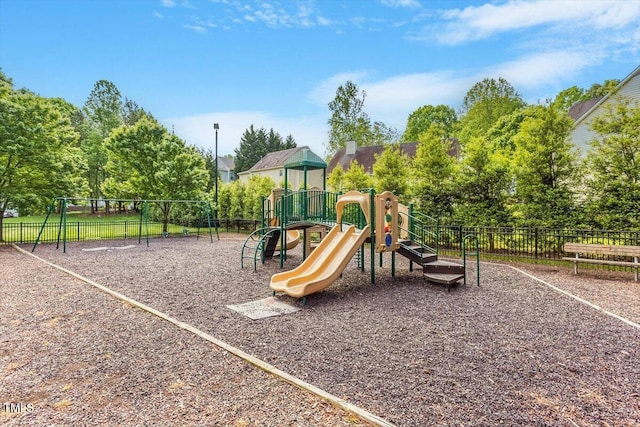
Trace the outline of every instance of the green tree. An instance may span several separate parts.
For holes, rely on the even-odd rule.
[[[331,172],[327,177],[327,184],[333,191],[338,192],[343,191],[343,184],[344,176],[345,172],[341,165],[337,164]]]
[[[435,106],[429,105],[424,105],[411,113],[408,118],[406,129],[402,137],[402,141],[410,142],[419,140],[419,135],[430,130],[434,126],[442,130],[442,133],[447,137],[453,136],[455,127],[457,126],[458,120],[455,110],[448,106],[444,105],[439,105]]]
[[[585,99],[599,98],[614,92],[616,88],[620,81],[616,79],[608,79],[610,80],[605,80],[603,84],[595,83],[589,88],[585,95]]]
[[[378,193],[386,191],[391,191],[403,201],[406,201],[408,185],[408,172],[410,163],[410,159],[401,150],[398,144],[387,145],[381,154],[375,156],[375,161],[373,169],[375,188]]]
[[[27,214],[41,210],[57,196],[82,196],[87,189],[82,173],[85,168],[82,155],[77,144],[79,135],[74,129],[66,107],[60,110],[62,102],[41,97],[26,90],[14,90],[10,80],[0,72],[0,240],[2,240],[2,224],[4,213],[8,208],[18,208],[21,214]]]
[[[262,214],[262,197],[268,197],[275,186],[275,183],[270,177],[252,176],[246,186],[243,215],[244,219],[260,219]]]
[[[609,229],[640,229],[640,106],[626,97],[618,97],[616,105],[607,105],[605,113],[594,119],[591,125],[597,136],[592,142],[586,158],[587,180],[587,210],[590,217],[597,226]]]
[[[372,123],[369,117],[364,110],[364,104],[366,97],[366,91],[360,91],[357,85],[348,80],[344,85],[338,87],[335,98],[328,105],[332,115],[328,121],[329,129],[329,138],[327,148],[328,155],[332,155],[342,148],[346,148],[346,141],[355,140],[359,146],[366,146],[377,145],[392,142],[397,136],[397,130],[388,127],[381,122]]]
[[[103,184],[102,191],[107,195],[113,197],[125,195],[130,198],[153,200],[189,200],[202,199],[207,185],[208,175],[203,158],[195,148],[186,145],[184,141],[174,135],[169,134],[166,129],[153,119],[145,117],[132,126],[123,126],[113,131],[105,143],[109,158],[105,168],[109,176]],[[170,203],[164,203],[160,206],[163,217],[163,231],[167,232],[167,226],[171,207]]]
[[[218,216],[221,218],[231,218],[230,212],[231,208],[231,199],[232,183],[224,183],[219,185],[218,204],[219,202],[218,211]],[[213,207],[214,198],[214,194],[211,192],[209,192],[209,198]]]
[[[364,171],[364,166],[359,164],[355,159],[350,165],[349,169],[344,173],[342,183],[342,191],[359,190],[372,187],[373,181],[372,177]]]
[[[443,130],[437,125],[419,135],[419,141],[411,169],[412,182],[411,193],[420,211],[433,217],[451,216],[453,210],[456,166],[456,159],[450,156],[451,140],[445,137]]]
[[[244,211],[245,194],[246,192],[245,186],[243,182],[239,180],[232,182],[230,192],[230,197],[229,218],[242,218]]]
[[[126,98],[122,106],[121,116],[124,124],[130,126],[134,124],[141,119],[146,116],[153,118],[151,115],[142,108],[134,101],[130,99]]]
[[[552,105],[546,106],[540,105],[529,107],[530,113],[521,123],[519,131],[513,138],[516,147],[513,162],[516,181],[516,195],[517,203],[513,205],[513,217],[522,225],[535,226],[558,227],[570,225],[575,215],[575,199],[572,189],[575,187],[572,180],[577,180],[577,154],[568,137],[573,125],[571,119]]]
[[[103,138],[108,137],[110,132],[114,129],[119,127],[124,123],[122,117],[123,106],[121,94],[116,85],[109,81],[105,80],[101,80],[96,82],[93,89],[84,104],[83,111],[92,126],[97,129]]]
[[[215,187],[215,179],[218,178],[218,180],[220,175],[218,171],[218,177],[216,177],[216,166],[215,155],[212,149],[197,148],[198,151],[203,158],[205,162],[205,166],[208,172],[209,177],[208,184],[206,188],[206,192],[208,192]],[[219,180],[219,190],[222,185]]]
[[[253,124],[244,133],[241,139],[239,147],[234,150],[236,155],[235,166],[235,170],[236,174],[250,169],[268,153],[274,152],[296,147],[295,141],[290,134],[284,142],[279,134],[272,129],[268,132],[263,128],[255,130]]]
[[[525,106],[521,96],[513,87],[509,82],[502,78],[497,80],[488,78],[477,83],[468,91],[463,100],[462,113],[464,114],[460,122],[460,127],[459,138],[463,145],[473,137],[484,136],[487,131],[502,117],[511,113]]]
[[[103,183],[107,177],[105,167],[108,158],[104,143],[111,131],[123,125],[124,121],[122,117],[123,107],[121,94],[115,84],[106,80],[99,80],[95,84],[84,105],[82,110],[86,118],[85,127],[86,125],[85,136],[81,143],[82,149],[85,154],[88,168],[86,174],[90,189],[90,197],[96,199],[103,197],[101,189]],[[93,213],[97,208],[97,201],[93,201],[91,207]]]
[[[496,149],[486,138],[474,137],[465,145],[460,170],[456,177],[457,200],[454,215],[457,222],[467,225],[502,226],[510,223],[510,217],[505,205],[512,182],[509,160],[501,151]],[[491,249],[493,249],[493,235],[489,235]]]
[[[554,98],[553,103],[553,107],[562,112],[566,113],[569,111],[570,107],[577,103],[585,100],[586,92],[584,89],[578,88],[577,86],[573,86],[569,88],[562,91]]]

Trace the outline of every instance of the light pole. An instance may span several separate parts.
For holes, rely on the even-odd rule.
[[[218,136],[219,124],[215,122],[213,126],[215,131],[215,189],[215,202],[214,219],[217,225],[218,217]]]

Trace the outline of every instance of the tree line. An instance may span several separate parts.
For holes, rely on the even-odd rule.
[[[0,240],[2,240],[2,223],[6,209],[18,209],[21,215],[44,212],[55,197],[90,198],[92,214],[98,209],[96,199],[145,200],[209,200],[213,202],[211,191],[215,182],[215,158],[213,153],[191,146],[157,121],[150,112],[143,109],[134,101],[122,96],[116,85],[106,80],[96,82],[84,105],[79,108],[60,98],[45,98],[26,89],[15,89],[12,80],[0,71]],[[240,148],[236,151],[241,162],[250,163],[254,156],[296,146],[292,136],[283,139],[275,130],[255,129],[251,126],[243,136]],[[171,206],[163,203],[160,207],[166,227]],[[246,149],[247,141],[261,146],[260,150]],[[107,201],[107,212],[111,209]]]
[[[573,103],[611,92],[618,81],[609,81],[586,90],[572,87],[545,102],[529,106],[505,79],[485,79],[468,90],[459,113],[444,105],[419,107],[408,116],[406,129],[402,135],[382,122],[372,121],[364,111],[366,93],[351,82],[339,87],[329,109],[327,154],[331,156],[352,139],[360,145],[386,144],[384,152],[378,157],[371,177],[355,162],[346,171],[336,168],[327,181],[335,191],[372,187],[395,191],[404,202],[413,202],[422,212],[456,223],[474,225],[580,226],[604,228],[640,228],[638,211],[639,187],[640,114],[637,103],[621,102],[592,124],[598,135],[585,159],[580,159],[567,137],[573,125],[566,112]],[[44,211],[51,200],[62,195],[91,198],[212,200],[215,180],[215,154],[189,145],[167,129],[134,101],[122,96],[115,84],[105,80],[97,81],[82,108],[59,98],[47,98],[13,86],[13,81],[0,71],[0,226],[5,209],[16,208],[24,215]],[[252,178],[249,183],[219,184],[219,217],[257,219],[260,214],[260,198],[278,184],[267,178]],[[243,133],[236,152],[236,173],[248,169],[267,153],[297,146],[291,134],[284,138],[272,129],[254,129],[253,124]],[[397,142],[418,141],[416,156],[410,160],[400,152]],[[448,155],[454,140],[459,146],[459,157]]]
[[[590,124],[596,136],[585,156],[580,156],[569,137],[574,124],[568,113],[570,107],[578,102],[604,96],[614,91],[619,81],[609,80],[585,90],[574,86],[559,93],[555,98],[529,106],[507,80],[501,78],[480,80],[466,93],[459,113],[445,105],[424,105],[409,115],[406,129],[398,142],[417,142],[416,156],[411,159],[403,154],[390,131],[382,138],[371,137],[380,126],[373,125],[364,112],[365,93],[349,82],[338,90],[336,98],[344,98],[329,105],[334,111],[328,123],[331,129],[328,151],[334,153],[343,148],[348,140],[355,140],[360,146],[386,144],[384,152],[376,158],[372,176],[364,172],[363,166],[354,161],[346,171],[338,167],[328,177],[328,185],[335,190],[375,187],[378,191],[394,190],[404,203],[412,202],[424,213],[457,225],[568,227],[611,229],[640,229],[640,107],[637,101],[621,97]],[[457,156],[449,155],[453,148],[459,152]]]

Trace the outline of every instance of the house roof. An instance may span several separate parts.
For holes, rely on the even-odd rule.
[[[229,170],[234,170],[235,166],[235,159],[232,157],[219,157],[220,160],[226,165]]]
[[[364,167],[366,173],[373,173],[373,166],[376,160],[376,155],[379,157],[388,145],[374,145],[376,146],[357,147],[355,154],[346,155],[346,148],[341,148],[331,160],[327,169],[327,174],[331,173],[338,164],[345,170],[349,169],[350,165],[354,160]],[[415,158],[418,142],[399,143],[401,152],[411,158]],[[449,155],[456,158],[458,154],[458,139],[451,138],[452,146]]]
[[[246,171],[240,174],[280,168],[284,168],[287,161],[295,155],[305,149],[311,151],[308,146],[302,146],[270,153],[266,154],[263,158]]]
[[[617,92],[630,81],[636,76],[640,75],[640,66],[638,66],[624,79],[616,86],[615,90],[598,99],[592,106],[576,119],[575,125],[577,125],[587,117],[608,99]]]
[[[588,111],[602,99],[602,97],[599,97],[579,102],[571,106],[568,111],[568,115],[575,121],[583,115]]]
[[[327,174],[331,173],[336,166],[339,165],[345,170],[349,169],[350,165],[354,160],[364,167],[365,172],[372,173],[376,155],[381,155],[387,145],[376,145],[374,146],[357,147],[354,154],[346,154],[346,148],[343,148],[338,151],[331,160],[327,168]],[[403,154],[405,154],[412,158],[415,157],[417,142],[401,143],[400,148]]]
[[[226,170],[233,171],[235,166],[235,162],[233,158],[227,157],[218,157],[218,167],[221,169]]]

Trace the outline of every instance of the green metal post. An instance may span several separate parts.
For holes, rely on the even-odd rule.
[[[143,206],[143,213],[145,222],[146,234],[146,242],[147,248],[149,245],[149,226],[148,205],[148,201],[144,201]]]
[[[62,209],[63,229],[63,253],[66,253],[67,233],[67,200],[65,197],[63,200]]]
[[[286,215],[285,209],[286,185],[286,178],[287,170],[285,167],[285,190],[281,198],[281,211],[280,226],[280,230],[281,248],[279,256],[280,262],[280,268],[284,267],[285,256],[286,244],[285,227]]]
[[[211,215],[213,211],[212,207],[210,202],[207,202],[205,207],[206,209],[207,218],[209,231],[210,238],[210,242],[213,243],[212,229],[211,224]],[[217,219],[214,219],[214,226],[216,231],[217,239],[219,240],[218,226],[218,222]]]
[[[49,206],[47,210],[47,214],[40,230],[37,237],[31,252],[35,252],[34,251],[40,239],[47,222],[51,213],[54,211],[55,207],[56,199],[54,199],[50,206]],[[22,228],[22,224],[21,222],[21,226]],[[22,238],[21,236],[21,240],[22,242]]]
[[[303,201],[303,214],[302,216],[305,221],[308,219],[308,202],[307,181],[307,167],[305,164],[303,167],[303,175],[304,173],[303,182],[303,191],[301,192],[304,198]]]
[[[60,205],[60,214],[58,230],[56,242],[56,249],[59,249],[60,242],[62,230],[62,221],[63,223],[62,214],[63,210],[62,208],[63,200],[61,197],[59,200],[58,198]]]
[[[265,220],[266,213],[265,208],[265,200],[269,200],[264,196],[261,196],[261,226],[260,228],[262,229],[266,227],[266,223],[270,222],[269,221],[268,219]]]
[[[394,251],[392,251],[391,258],[391,269],[392,277],[395,277],[395,258],[396,252]]]
[[[142,231],[143,218],[144,210],[144,201],[142,205],[140,208],[139,224],[138,231],[138,241],[139,245],[141,243]]]
[[[371,277],[371,284],[375,283],[375,197],[374,190],[370,188],[369,192],[370,198],[370,239]]]

